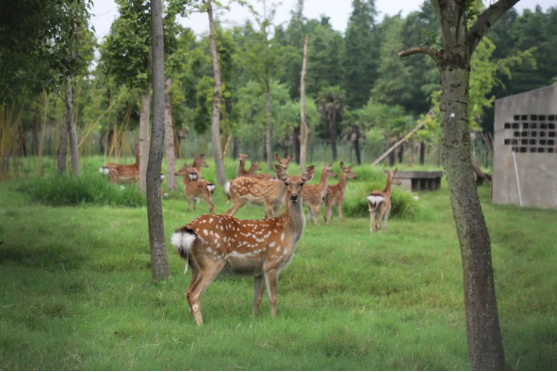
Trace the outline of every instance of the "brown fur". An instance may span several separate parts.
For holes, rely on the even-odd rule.
[[[342,209],[344,194],[346,188],[347,180],[350,179],[357,179],[356,175],[352,171],[353,165],[345,167],[343,162],[340,163],[341,171],[339,183],[335,185],[329,185],[327,189],[327,194],[325,200],[326,209],[324,213],[324,220],[327,225],[331,219],[332,221],[332,207],[337,205],[338,213],[338,217],[341,222],[343,220]]]
[[[322,173],[318,184],[312,185],[306,185],[303,189],[303,205],[308,207],[308,213],[309,217],[315,224],[319,224],[318,217],[327,193],[328,183],[328,178],[337,178],[337,173],[332,168],[332,164],[325,164],[322,169]]]
[[[369,196],[380,196],[384,198],[379,204],[373,204],[368,201],[370,216],[370,233],[373,233],[374,224],[377,232],[381,232],[384,223],[385,232],[387,232],[388,227],[388,220],[391,208],[391,204],[392,184],[400,185],[402,183],[396,177],[397,169],[393,172],[386,171],[387,178],[386,185],[384,190],[374,190]],[[377,212],[377,219],[375,222],[375,215]]]
[[[193,209],[196,210],[197,203],[199,198],[203,198],[209,205],[209,213],[214,214],[214,205],[211,196],[212,194],[211,187],[214,191],[214,184],[202,179],[199,170],[194,167],[189,167],[187,164],[174,174],[183,177],[184,185],[184,190],[188,203],[187,211],[189,211],[192,199],[193,199],[194,203]],[[195,176],[197,176],[193,181],[190,176]]]

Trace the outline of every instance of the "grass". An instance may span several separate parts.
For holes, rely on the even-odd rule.
[[[0,369],[91,369],[117,369],[166,370],[170,369],[283,370],[393,369],[468,370],[460,255],[446,186],[438,192],[420,193],[417,205],[427,213],[429,218],[396,218],[391,221],[388,234],[369,236],[367,218],[349,218],[341,225],[336,218],[331,226],[308,225],[290,266],[281,274],[278,290],[278,319],[271,320],[268,302],[265,298],[258,317],[252,317],[252,278],[218,277],[202,298],[205,326],[196,327],[186,305],[185,294],[190,277],[182,274],[184,264],[167,241],[172,280],[157,285],[151,282],[146,209],[83,204],[75,207],[53,207],[34,203],[29,195],[17,191],[28,179],[0,183],[0,288]],[[483,208],[491,235],[499,308],[508,370],[555,370],[557,366],[557,289],[555,238],[557,211],[490,205],[487,188],[481,188]],[[209,208],[202,202],[197,213],[185,211],[185,201],[178,191],[163,201],[166,236]],[[241,218],[261,218],[262,208],[246,207],[237,214]],[[222,190],[217,189],[214,199],[217,213],[223,213],[227,206]],[[85,173],[95,172],[102,158],[84,159]],[[365,183],[379,181],[381,169],[370,171]],[[359,189],[364,182],[349,182],[348,190]],[[228,163],[227,174],[234,173],[233,163]],[[203,172],[210,179],[212,167]]]

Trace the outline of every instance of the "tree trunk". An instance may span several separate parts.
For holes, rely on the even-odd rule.
[[[64,115],[63,123],[61,123],[60,128],[60,137],[58,153],[57,162],[57,167],[58,175],[63,175],[66,171],[66,164],[68,141],[68,134],[67,127],[68,129],[67,120],[67,110]]]
[[[329,125],[330,133],[331,145],[332,149],[333,161],[337,161],[337,146],[336,137],[337,133],[336,124],[336,111],[333,107],[329,113]]]
[[[267,81],[266,94],[266,126],[265,149],[265,156],[267,164],[267,167],[270,171],[272,168],[272,150],[271,141],[272,137],[271,130],[271,90],[270,81]]]
[[[401,164],[403,163],[404,159],[404,144],[401,144],[399,148],[398,155],[398,163]]]
[[[238,158],[239,154],[239,141],[238,137],[234,137],[233,140],[233,158],[236,159]]]
[[[300,101],[301,105],[301,115],[300,138],[300,156],[299,161],[301,173],[305,168],[307,148],[308,138],[308,129],[305,112],[305,84],[307,69],[307,60],[308,40],[310,36],[306,35],[304,43],[304,47],[300,89],[301,93],[301,97]]]
[[[360,165],[361,165],[361,154],[360,145],[359,140],[360,142],[360,138],[357,134],[355,141],[354,142],[354,148],[356,159],[357,164]]]
[[[220,130],[219,126],[220,120],[220,115],[219,110],[221,102],[221,81],[220,70],[217,53],[215,28],[213,19],[212,0],[206,0],[210,29],[210,46],[213,66],[214,80],[213,105],[212,116],[212,144],[213,154],[217,176],[217,180],[220,185],[224,186],[226,179],[224,168],[222,155],[220,145]]]
[[[160,179],[165,129],[165,91],[162,10],[161,0],[151,0],[151,36],[153,96],[153,121],[151,133],[151,144],[147,170],[147,205],[150,245],[151,249],[151,264],[152,274],[155,281],[163,280],[170,277],[164,232],[161,195],[160,189],[161,185]]]
[[[176,174],[175,176],[176,164],[174,142],[174,133],[172,119],[172,95],[171,91],[172,83],[172,79],[168,78],[166,82],[165,115],[165,135],[166,149],[167,171],[166,179],[167,183],[167,189],[171,190],[175,190],[177,187]]]
[[[79,158],[78,139],[74,117],[74,102],[73,95],[72,78],[67,76],[66,99],[66,118],[68,127],[69,135],[70,152],[71,160],[71,165],[72,173],[75,177],[79,177],[80,173],[80,163]]]
[[[140,152],[139,163],[139,189],[142,194],[146,194],[146,177],[149,154],[149,127],[150,105],[150,88],[146,86],[146,90],[142,93],[141,98],[140,120],[139,137],[139,148]]]
[[[426,146],[424,142],[421,142],[420,145],[419,163],[420,165],[424,165],[425,163],[425,148]]]

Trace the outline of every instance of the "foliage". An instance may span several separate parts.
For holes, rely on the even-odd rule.
[[[76,206],[88,204],[117,206],[124,207],[140,207],[145,205],[145,199],[141,195],[136,187],[129,186],[122,188],[118,185],[114,185],[109,183],[106,177],[99,175],[83,175],[79,177],[72,177],[68,175],[64,175],[57,177],[48,177],[37,179],[33,179],[23,186],[19,187],[19,191],[29,194],[31,200],[43,204],[57,207],[64,206]]]

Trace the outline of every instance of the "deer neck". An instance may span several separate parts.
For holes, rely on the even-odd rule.
[[[302,208],[302,200],[300,199],[297,203],[293,203],[288,197],[287,199],[285,209],[282,218],[287,233],[291,238],[294,245],[301,237],[303,233],[305,225],[305,217]]]
[[[387,178],[386,186],[384,190],[384,194],[388,197],[392,196],[391,195],[392,187],[392,177],[390,173]]]
[[[338,183],[340,186],[342,190],[343,195],[347,184],[347,179],[344,173],[345,172],[341,172],[340,178]]]
[[[245,163],[243,163],[239,162],[237,169],[237,176],[240,177],[246,174],[248,172],[245,169]]]
[[[138,167],[139,167],[140,159],[140,154],[137,152],[136,151],[135,157],[136,163],[134,164]]]
[[[323,191],[327,189],[328,185],[328,178],[329,178],[326,171],[324,170],[323,169],[318,186],[319,190],[323,192]]]

